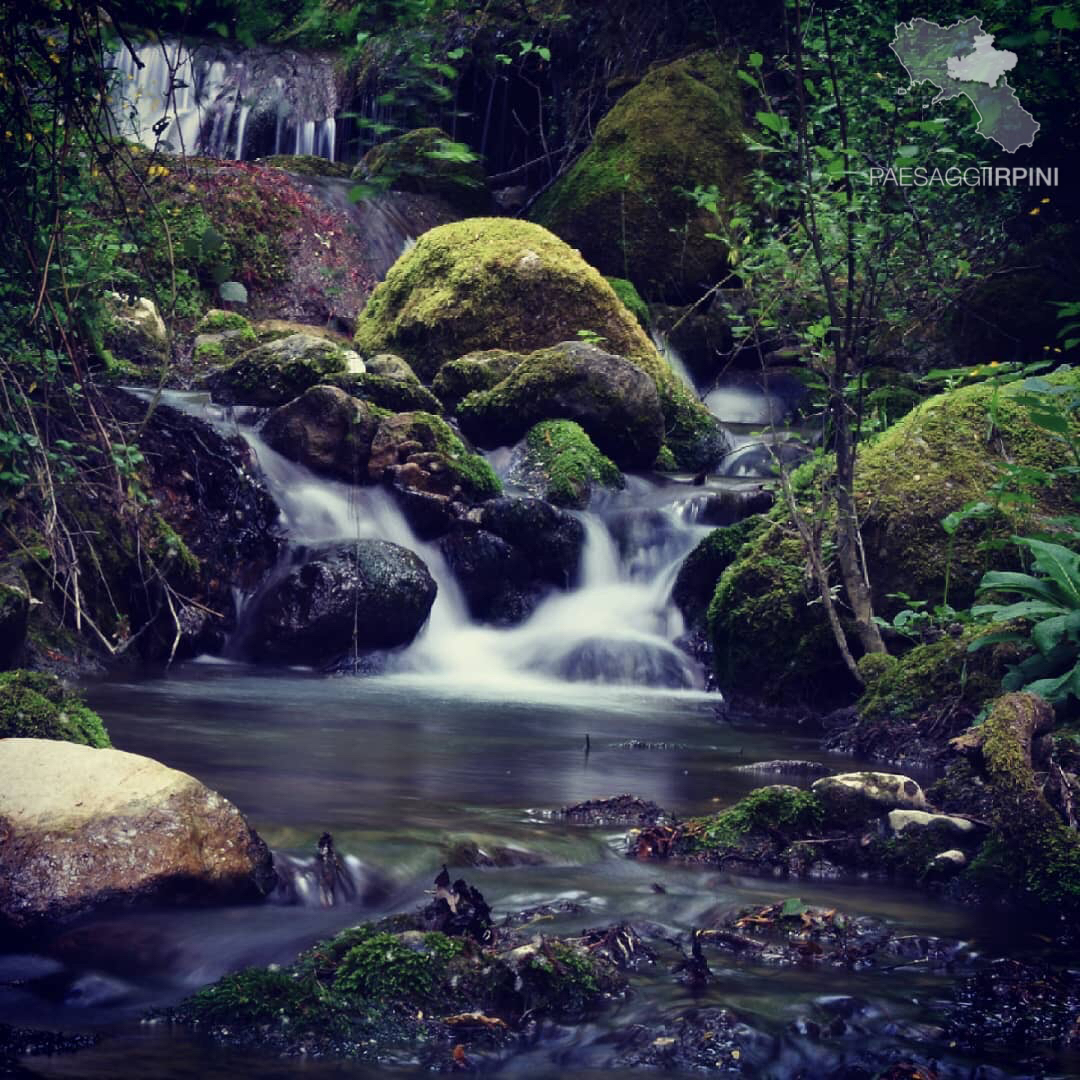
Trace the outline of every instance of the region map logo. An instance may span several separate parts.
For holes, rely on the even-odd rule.
[[[984,32],[979,17],[972,17],[944,27],[922,18],[896,25],[896,37],[890,44],[914,85],[927,82],[939,90],[932,104],[965,95],[979,114],[978,134],[997,143],[1008,153],[1015,153],[1021,146],[1031,146],[1041,125],[1022,106],[1014,90],[1004,75],[1019,63],[1015,53],[994,48],[994,36]]]

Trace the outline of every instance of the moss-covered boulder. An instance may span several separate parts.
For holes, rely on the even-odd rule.
[[[792,698],[820,703],[822,694],[836,696],[838,677],[841,690],[850,689],[840,672],[836,646],[819,606],[808,606],[815,597],[798,536],[773,517],[754,534],[720,576],[707,609],[706,620],[718,680],[725,691],[738,691],[769,700]]]
[[[609,276],[605,278],[623,304],[647,331],[651,320],[649,308],[632,282],[624,278]]]
[[[438,398],[422,384],[406,361],[392,354],[383,353],[364,359],[364,372],[353,371],[327,376],[327,383],[342,388],[352,395],[369,402],[375,407],[396,412],[417,411],[441,413],[442,405]]]
[[[683,296],[714,284],[728,270],[724,246],[706,234],[716,232],[716,220],[685,194],[689,189],[716,187],[721,206],[735,197],[747,166],[742,140],[742,101],[734,64],[714,53],[700,52],[654,70],[624,96],[600,122],[590,148],[536,203],[532,217],[581,251],[585,259],[607,274],[625,276],[652,299],[662,295]]]
[[[501,493],[501,486],[491,467],[483,457],[470,451],[444,420],[430,413],[410,412],[382,418],[372,442],[368,471],[371,482],[398,482],[418,490],[444,495],[453,495],[470,502],[483,501]]]
[[[201,368],[223,364],[226,360],[233,359],[258,344],[257,336],[249,320],[239,313],[212,308],[204,314],[195,327],[194,359]]]
[[[271,448],[289,458],[317,471],[354,483],[366,481],[372,441],[381,419],[367,405],[334,386],[316,386],[307,390],[297,398],[271,412],[262,429],[262,436]]]
[[[105,299],[105,318],[104,345],[117,359],[139,366],[159,366],[169,363],[169,340],[165,324],[154,301],[145,297],[129,297],[116,293],[107,293]]]
[[[582,509],[588,505],[595,486],[617,489],[625,484],[617,466],[599,450],[580,425],[570,420],[542,421],[533,427],[525,437],[521,459],[514,465],[514,479],[532,493],[558,506]]]
[[[527,353],[577,338],[581,330],[594,336],[605,351],[624,358],[647,373],[655,384],[664,416],[667,443],[681,467],[697,469],[716,461],[727,447],[717,423],[673,372],[603,277],[566,244],[538,225],[511,219],[476,218],[431,229],[400,258],[374,292],[357,322],[356,345],[365,356],[389,350],[405,358],[424,381],[431,382],[444,365],[474,351],[496,349]]]
[[[761,519],[755,515],[735,524],[714,529],[693,549],[681,565],[672,590],[672,598],[682,614],[688,626],[693,627],[702,622],[718,581],[724,570],[733,562],[743,545],[762,525]]]
[[[455,409],[460,401],[474,390],[489,390],[508,376],[525,358],[523,354],[500,349],[489,349],[473,352],[445,364],[441,367],[432,384],[435,392],[449,409]]]
[[[957,608],[970,602],[983,572],[1010,562],[1009,536],[1036,528],[1042,519],[1060,514],[1069,506],[1067,481],[1033,489],[1033,503],[1003,501],[994,513],[964,522],[951,538],[942,526],[942,518],[978,500],[989,500],[990,489],[1013,465],[1047,471],[1067,463],[1063,441],[1033,424],[1026,406],[1016,400],[1020,383],[999,387],[981,382],[930,398],[863,448],[856,464],[855,488],[868,567],[877,613],[888,616],[904,603],[894,595],[902,593],[933,605],[945,599],[946,575],[949,580],[948,602]],[[799,536],[787,525],[787,509],[780,505],[771,512],[768,526],[746,543],[718,582],[707,614],[721,686],[774,697],[837,692],[850,686],[809,576]],[[1080,386],[1080,372],[1068,370],[1049,377],[1059,385]],[[797,495],[812,478],[814,465],[792,476]]]
[[[439,196],[463,214],[481,214],[491,208],[491,199],[482,162],[436,126],[412,130],[371,148],[352,172],[353,180],[369,183],[377,188]]]
[[[473,392],[458,405],[458,415],[464,431],[480,445],[490,447],[517,443],[536,422],[559,417],[577,422],[600,449],[623,468],[648,468],[655,460],[664,440],[664,419],[655,384],[646,373],[627,360],[584,342],[567,342],[532,353],[492,390]]]
[[[278,406],[290,401],[311,387],[325,382],[328,376],[347,372],[352,368],[363,371],[358,356],[331,340],[304,333],[297,333],[269,341],[246,352],[225,370],[210,375],[206,380],[214,400],[227,404],[245,404],[267,406]]]
[[[111,744],[100,717],[76,695],[67,690],[55,676],[39,672],[18,670],[0,674],[0,738],[27,738],[60,740],[97,748],[107,747]]]
[[[257,159],[256,164],[264,167],[281,169],[300,176],[322,176],[342,178],[349,176],[351,171],[349,165],[341,162],[333,162],[326,158],[308,154],[276,154]]]

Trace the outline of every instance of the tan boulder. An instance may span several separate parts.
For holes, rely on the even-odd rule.
[[[261,899],[276,882],[270,851],[230,802],[192,777],[146,757],[111,749],[96,749],[61,741],[15,738],[0,740],[0,921],[21,929],[62,921],[102,905],[150,899],[172,903],[197,903]]]

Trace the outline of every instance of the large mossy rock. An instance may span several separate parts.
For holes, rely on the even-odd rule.
[[[364,372],[347,372],[327,376],[327,383],[344,389],[353,396],[367,401],[378,408],[399,412],[418,410],[435,413],[442,413],[442,405],[438,398],[422,384],[407,362],[394,354],[384,353],[364,359]]]
[[[969,603],[984,571],[1013,561],[1007,538],[1038,526],[1039,520],[1068,510],[1067,483],[1035,489],[1033,505],[1005,503],[991,516],[965,522],[951,539],[940,523],[948,514],[985,497],[1009,465],[1046,470],[1067,464],[1064,442],[1032,423],[1027,408],[1015,400],[1020,384],[1001,387],[977,384],[932,397],[864,447],[857,461],[855,486],[870,579],[877,612],[888,617],[903,602],[889,596],[902,593],[933,605],[942,602],[947,571],[950,584],[948,602],[957,608]],[[785,507],[772,510],[767,526],[742,547],[717,584],[707,615],[721,686],[776,699],[832,693],[849,685],[807,570],[801,543],[788,524]],[[1060,385],[1080,386],[1080,374],[1068,371],[1049,377]],[[797,496],[814,465],[792,476]],[[1004,541],[1001,549],[987,548],[986,541]]]
[[[243,404],[275,407],[290,401],[311,387],[325,382],[328,376],[349,371],[350,352],[332,340],[306,333],[297,333],[270,341],[246,352],[227,368],[208,377],[206,381],[215,400],[227,404]]]
[[[648,468],[654,463],[664,440],[664,417],[653,379],[632,363],[591,344],[569,341],[532,353],[492,390],[473,392],[458,405],[458,415],[464,431],[479,445],[493,447],[517,443],[538,422],[556,418],[576,421],[602,452],[624,468]]]
[[[715,420],[674,373],[604,278],[570,247],[541,226],[512,219],[476,218],[431,229],[395,263],[384,281],[376,288],[358,321],[355,343],[364,356],[389,351],[403,357],[426,383],[436,379],[444,365],[478,351],[498,349],[518,353],[534,352],[578,337],[580,330],[597,336],[605,352],[624,358],[651,376],[660,400],[669,446],[681,467],[699,469],[715,461],[727,447]]]
[[[479,159],[463,160],[450,136],[436,126],[412,130],[390,139],[370,149],[353,171],[353,179],[393,190],[440,197],[462,214],[479,214],[491,209],[491,197],[482,163]]]
[[[0,674],[0,738],[26,738],[60,740],[96,748],[107,748],[111,744],[100,717],[75,694],[71,693],[55,676],[41,672],[18,670]]]
[[[728,270],[725,246],[706,234],[716,232],[716,220],[684,194],[695,187],[717,187],[721,204],[735,198],[747,166],[742,140],[742,102],[734,65],[712,53],[701,52],[656,69],[627,93],[600,122],[590,148],[537,202],[532,217],[581,251],[584,258],[604,273],[628,278],[651,299],[666,295],[680,300],[714,284]]]
[[[160,366],[169,362],[169,340],[165,324],[153,300],[143,297],[131,298],[115,293],[107,293],[105,299],[105,321],[104,344],[118,359],[139,366]]]
[[[233,805],[189,775],[138,755],[44,739],[10,738],[0,740],[0,818],[5,826],[0,846],[0,923],[17,930],[37,929],[81,915],[103,905],[144,900],[197,903],[260,899],[268,893],[276,881],[270,852]]]
[[[259,601],[255,612],[252,648],[257,659],[279,663],[325,665],[340,659],[352,649],[369,650],[394,648],[411,642],[426,621],[436,594],[436,584],[420,557],[407,549],[387,541],[369,539],[346,545],[326,547],[309,553],[307,562],[295,567],[270,586]]]
[[[372,442],[379,424],[379,417],[363,402],[332,386],[316,386],[307,390],[296,399],[276,409],[267,419],[261,433],[268,445],[277,452],[312,469],[351,482],[366,480]]]
[[[460,401],[474,390],[489,390],[508,376],[525,359],[522,354],[500,349],[488,349],[471,353],[443,365],[433,382],[433,389],[448,408],[455,409]]]

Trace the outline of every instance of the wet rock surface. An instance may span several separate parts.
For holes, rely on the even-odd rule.
[[[96,749],[52,740],[0,739],[0,824],[0,925],[23,931],[38,930],[107,905],[150,900],[194,904],[234,900],[255,900],[267,895],[275,880],[269,851],[232,804],[191,777],[148,758],[111,749]]]
[[[268,588],[259,601],[254,617],[253,651],[258,659],[291,663],[330,664],[355,647],[362,650],[395,648],[412,640],[428,616],[436,595],[436,584],[421,559],[410,550],[384,540],[359,540],[355,544],[323,547],[310,552]]]

